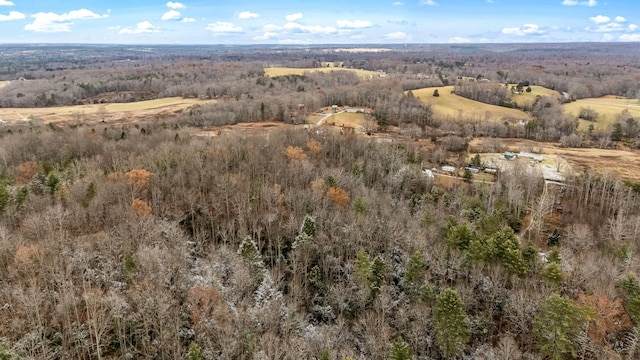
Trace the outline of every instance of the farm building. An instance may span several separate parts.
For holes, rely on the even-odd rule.
[[[455,167],[451,166],[442,166],[441,170],[445,172],[447,172],[451,173],[455,172]]]

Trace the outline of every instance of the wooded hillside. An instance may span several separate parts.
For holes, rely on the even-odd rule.
[[[404,91],[476,73],[475,59],[490,57],[484,51],[429,53],[424,49],[381,55],[345,55],[344,63],[387,72],[386,77],[365,80],[347,72],[264,77],[255,52],[239,50],[235,61],[228,54],[210,62],[193,55],[168,55],[154,64],[151,58],[133,59],[134,63],[93,78],[117,58],[105,58],[85,67],[40,68],[45,63],[25,61],[11,76],[31,74],[35,77],[0,88],[2,105],[53,106],[30,102],[45,99],[75,103],[122,91],[148,91],[156,97],[182,95],[217,98],[220,102],[140,121],[114,121],[87,114],[53,124],[34,118],[19,123],[0,123],[0,358],[7,359],[566,359],[636,359],[640,351],[640,202],[636,180],[609,173],[578,171],[562,180],[546,180],[535,161],[520,159],[487,173],[480,153],[502,154],[506,149],[499,136],[552,141],[563,146],[622,147],[637,156],[638,137],[633,116],[621,116],[610,130],[577,130],[578,119],[562,112],[563,97],[539,97],[527,110],[534,120],[524,123],[460,122],[433,116],[429,104]],[[334,105],[366,108],[366,128],[354,130],[306,123],[313,112]],[[548,68],[534,80],[526,70],[495,73],[500,81],[568,82],[556,55],[522,60],[525,68],[538,59]],[[522,55],[508,51],[481,66],[485,75]],[[283,125],[243,131],[232,124],[269,121]],[[292,53],[284,65],[300,65],[302,51]],[[593,62],[615,76],[623,70],[603,65],[595,54]],[[466,89],[489,96],[477,81]],[[637,97],[637,84],[619,85]],[[585,58],[582,47],[566,59]],[[199,64],[172,66],[176,59]],[[311,52],[315,59],[330,61],[319,52]],[[453,168],[454,175],[441,170],[443,165]],[[490,88],[505,93],[496,81]],[[619,61],[638,62],[622,55]],[[270,52],[263,61],[278,58]],[[471,149],[470,139],[481,138]]]
[[[640,300],[637,253],[640,217],[637,195],[618,180],[608,177],[583,176],[570,180],[562,192],[516,167],[493,185],[458,182],[446,187],[432,183],[421,171],[419,159],[427,157],[411,144],[378,143],[353,135],[315,134],[304,131],[273,130],[267,136],[234,134],[199,139],[181,131],[151,127],[144,131],[82,128],[54,131],[43,127],[3,137],[2,221],[0,256],[2,273],[0,331],[6,353],[38,358],[117,358],[124,357],[179,358],[201,354],[202,358],[357,358],[380,359],[405,351],[419,358],[449,358],[462,355],[491,358],[511,358],[561,354],[599,358],[617,353],[631,358],[637,349],[636,304]],[[549,331],[563,334],[561,339],[547,338]]]

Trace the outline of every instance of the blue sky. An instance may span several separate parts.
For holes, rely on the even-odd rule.
[[[261,0],[204,1],[99,0],[0,0],[0,43],[98,43],[121,44],[347,44],[414,43],[551,42],[584,41],[640,41],[640,1],[636,0],[370,0],[269,1]]]

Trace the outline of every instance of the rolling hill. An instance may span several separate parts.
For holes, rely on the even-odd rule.
[[[466,98],[452,93],[454,86],[444,86],[440,87],[433,87],[414,90],[412,92],[414,96],[431,105],[434,112],[434,114],[454,120],[468,122],[490,121],[495,122],[502,122],[509,119],[516,120],[529,120],[533,118],[530,115],[520,110],[493,105],[488,104]],[[438,90],[439,96],[437,97],[433,96],[435,90]]]

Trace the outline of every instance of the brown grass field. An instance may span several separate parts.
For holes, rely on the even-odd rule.
[[[375,77],[379,77],[380,73],[373,71],[357,69],[345,68],[327,67],[329,68],[294,68],[276,67],[271,68],[264,68],[265,75],[272,77],[288,75],[304,75],[304,73],[321,72],[346,71],[354,72],[360,77],[364,78]]]
[[[104,118],[105,121],[125,122],[165,115],[177,113],[201,104],[215,102],[215,100],[209,100],[187,99],[179,97],[168,98],[126,103],[116,103],[83,105],[41,108],[0,108],[0,119],[8,123],[15,123],[34,119],[39,119],[45,123],[51,123],[71,121],[100,121]]]
[[[530,115],[520,110],[487,104],[462,97],[451,93],[454,88],[453,86],[446,86],[442,87],[434,87],[418,89],[412,91],[414,95],[432,106],[434,114],[451,118],[464,122],[488,121],[497,122],[502,122],[506,119],[529,120],[533,118]],[[440,96],[434,98],[433,93],[437,88]]]
[[[598,119],[593,124],[596,129],[605,129],[612,125],[616,116],[626,108],[633,117],[640,117],[640,102],[636,99],[631,99],[614,96],[606,96],[598,98],[590,98],[582,99],[569,103],[563,105],[565,112],[577,117],[581,108],[590,108],[596,111],[599,115]],[[579,129],[583,130],[587,130],[591,122],[584,120],[580,120],[580,124]]]
[[[0,81],[0,88],[1,88],[7,85],[9,83],[6,81]]]
[[[556,96],[560,94],[556,91],[541,86],[531,85],[532,92],[523,92],[520,94],[513,94],[511,98],[514,101],[520,106],[524,106],[526,104],[532,104],[535,100],[537,96]],[[518,84],[516,84],[509,84],[514,86]]]
[[[336,126],[345,127],[349,127],[357,129],[364,125],[365,118],[365,114],[361,113],[343,112],[334,115],[330,117],[326,120],[328,124],[333,124]]]
[[[39,119],[44,123],[55,123],[79,121],[88,123],[98,122],[103,118],[110,123],[134,122],[178,113],[201,104],[216,102],[213,100],[186,99],[178,97],[128,103],[116,103],[40,108],[0,108],[0,119],[8,123],[18,123],[26,120]],[[558,157],[567,162],[567,166],[578,172],[591,171],[598,173],[612,172],[624,179],[635,181],[640,177],[640,151],[626,149],[577,149],[561,148],[555,144],[519,139],[501,139],[502,143],[512,151],[530,151],[538,148],[545,157],[544,164]],[[527,114],[517,110],[488,105],[451,94],[452,87],[439,87],[440,97],[436,98],[432,96],[434,88],[414,90],[414,95],[433,105],[434,111],[456,116],[461,112],[468,112],[497,122],[503,117],[530,118]],[[601,114],[601,120],[595,124],[602,125],[613,120],[616,114],[626,108],[635,116],[640,116],[640,106],[636,100],[622,99],[608,96],[602,98],[581,100],[564,105],[567,112],[577,114],[581,106],[590,106]],[[200,135],[213,135],[231,131],[263,131],[288,125],[279,123],[258,123],[237,125],[199,131]],[[341,112],[326,119],[326,125],[354,127],[357,131],[365,122],[365,114],[359,113]],[[311,114],[307,123],[314,124],[324,115]],[[394,130],[389,128],[386,136],[393,136]]]

